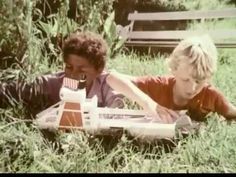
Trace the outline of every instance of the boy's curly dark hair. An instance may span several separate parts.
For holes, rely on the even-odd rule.
[[[65,41],[63,48],[63,58],[65,63],[67,59],[70,54],[72,54],[86,58],[89,62],[89,63],[93,65],[96,70],[101,69],[99,68],[104,68],[106,63],[107,51],[108,47],[106,42],[100,35],[90,32],[77,32],[68,36],[66,40]]]

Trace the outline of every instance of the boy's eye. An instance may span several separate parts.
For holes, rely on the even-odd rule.
[[[196,84],[199,84],[203,81],[196,80],[196,82],[195,80]]]
[[[196,80],[196,82],[195,80],[196,84],[200,84],[206,81],[204,80]]]

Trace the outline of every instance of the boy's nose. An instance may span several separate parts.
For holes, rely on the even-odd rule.
[[[79,79],[80,74],[81,76],[82,71],[77,69],[78,68],[74,69],[70,72],[71,77]]]
[[[72,72],[70,76],[72,79],[77,79],[75,80],[83,79],[85,79],[83,78],[87,76],[82,72]]]

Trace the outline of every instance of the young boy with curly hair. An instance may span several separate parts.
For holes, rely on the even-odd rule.
[[[87,98],[91,98],[96,94],[98,98],[98,107],[123,107],[122,95],[115,92],[106,82],[107,73],[104,70],[106,64],[107,52],[107,44],[104,39],[100,36],[94,33],[90,32],[77,32],[69,35],[64,44],[62,52],[65,65],[65,70],[59,72],[38,77],[31,83],[20,82],[4,83],[0,83],[0,107],[3,108],[10,104],[14,100],[19,101],[21,100],[27,108],[31,110],[34,115],[46,108],[60,101],[59,92],[63,82],[63,78],[66,77],[78,80],[82,75],[86,75],[86,90]]]
[[[201,121],[211,112],[216,112],[221,115],[222,115],[227,119],[236,119],[236,109],[224,96],[221,92],[210,83],[212,77],[217,68],[217,51],[212,39],[207,35],[199,36],[189,38],[181,41],[176,47],[168,59],[169,66],[172,76],[153,76],[131,77],[115,72],[111,72],[107,79],[108,84],[114,89],[120,92],[132,100],[137,102],[141,106],[148,112],[153,115],[160,118],[166,123],[170,123],[176,120],[180,116],[176,111],[183,110],[187,110],[188,114],[192,120]]]

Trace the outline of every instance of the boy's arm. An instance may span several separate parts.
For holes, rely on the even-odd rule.
[[[236,120],[236,107],[226,98],[222,92],[217,89],[211,89],[209,93],[210,93],[209,98],[217,97],[214,100],[214,104],[215,112],[216,112],[221,115],[225,117],[226,119],[231,120]]]
[[[101,91],[103,96],[102,95],[103,99],[103,105],[101,105],[102,107],[117,108],[124,108],[125,104],[123,99],[124,97],[123,95],[119,93],[114,90],[106,83],[104,87],[103,87]]]
[[[42,77],[38,77],[40,78],[36,78],[33,82],[29,83],[22,81],[16,81],[9,83],[0,83],[0,108],[5,108],[9,106],[14,106],[21,102],[28,108],[26,109],[33,109],[37,110],[37,108],[42,109],[46,107],[47,107],[48,99],[46,90],[44,84],[45,86],[44,81]]]
[[[19,101],[19,93],[17,91],[17,86],[16,82],[11,82],[13,83],[0,83],[0,108],[4,108],[8,106],[9,105],[14,105],[15,103]]]
[[[118,73],[119,72],[111,71],[107,78],[107,82],[110,86],[110,87],[126,96],[128,98],[136,102],[145,109],[146,108],[148,108],[148,106],[146,105],[150,104],[149,107],[153,104],[153,115],[155,112],[156,103],[149,97],[144,93],[137,87],[132,83],[132,79],[134,78],[129,77],[126,75]]]
[[[229,108],[226,115],[224,116],[228,119],[232,119],[236,120],[236,108],[233,104],[229,103]]]
[[[115,90],[121,93],[131,100],[135,101],[141,106],[149,113],[155,117],[166,121],[167,122],[172,122],[172,120],[177,118],[179,116],[175,112],[163,107],[158,104],[142,91],[134,84],[135,82],[136,77],[129,76],[127,75],[121,74],[115,71],[112,71],[107,78],[107,83]]]

